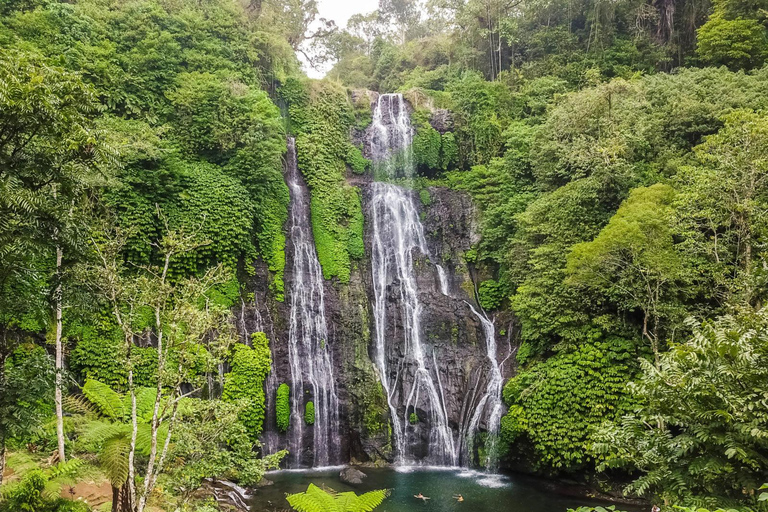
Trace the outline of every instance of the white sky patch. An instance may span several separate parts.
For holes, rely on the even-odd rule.
[[[370,13],[378,8],[378,0],[318,0],[318,9],[319,13],[317,18],[323,18],[335,21],[337,26],[344,29],[348,20],[352,15],[360,13]],[[315,69],[308,65],[305,58],[301,53],[297,53],[303,69],[310,78],[321,78],[333,67],[333,63],[328,63],[320,69]],[[310,30],[318,29],[319,24],[313,24]]]

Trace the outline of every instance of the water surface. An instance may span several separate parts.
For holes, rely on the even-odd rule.
[[[323,487],[329,487],[338,491],[354,491],[360,493],[375,489],[387,488],[392,490],[392,494],[376,512],[432,511],[441,512],[561,512],[584,505],[605,505],[604,502],[563,495],[553,491],[551,483],[521,476],[490,474],[462,469],[430,468],[366,468],[362,469],[368,476],[362,485],[353,486],[342,483],[339,478],[341,467],[310,470],[293,470],[273,472],[266,476],[276,484],[254,491],[254,512],[268,512],[289,510],[284,494],[304,491],[310,483]],[[618,510],[639,511],[644,509],[621,505]],[[413,497],[419,493],[431,498],[425,502]],[[465,501],[460,503],[452,498],[458,494],[463,495]]]

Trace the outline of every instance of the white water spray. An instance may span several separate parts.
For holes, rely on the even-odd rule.
[[[426,412],[428,418],[418,418],[430,425],[426,456],[420,458],[422,462],[444,465],[457,465],[459,459],[453,432],[450,428],[444,394],[441,388],[435,357],[432,353],[433,368],[427,368],[428,358],[422,343],[421,320],[422,311],[414,271],[414,250],[428,257],[428,252],[424,232],[414,200],[410,192],[393,184],[377,182],[371,185],[372,194],[371,201],[373,231],[372,264],[376,342],[375,360],[386,395],[391,415],[397,464],[414,462],[411,417],[417,410]],[[380,178],[411,178],[413,174],[411,145],[412,129],[403,97],[399,94],[384,94],[379,97],[373,114],[372,133],[372,151],[376,174]],[[401,331],[395,335],[392,319],[387,317],[387,296],[395,296],[400,309]],[[389,357],[401,345],[402,358],[397,368],[390,368]]]
[[[482,324],[486,340],[486,353],[490,368],[485,392],[479,401],[470,422],[466,441],[469,461],[473,459],[474,439],[478,432],[480,421],[485,417],[488,436],[485,445],[486,453],[485,468],[493,471],[498,469],[498,440],[501,418],[504,411],[504,406],[501,399],[503,383],[503,378],[500,365],[497,358],[497,347],[495,335],[495,327],[492,321],[483,313],[478,312],[471,304],[467,302],[469,308]]]
[[[322,269],[318,260],[311,228],[309,202],[297,165],[294,139],[289,137],[288,146],[286,176],[291,198],[291,212],[289,228],[292,251],[290,259],[292,277],[289,290],[290,304],[289,347],[288,353],[291,375],[291,415],[288,436],[290,466],[296,467],[301,465],[304,451],[304,428],[313,428],[313,466],[326,466],[340,461],[339,402],[337,394],[326,320]],[[314,402],[315,420],[312,426],[305,425],[304,412],[308,399]]]

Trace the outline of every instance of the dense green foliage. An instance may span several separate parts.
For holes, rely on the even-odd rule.
[[[41,347],[29,344],[25,344],[17,348],[4,362],[4,370],[0,377],[0,457],[4,457],[7,444],[11,442],[22,444],[34,441],[40,435],[52,412],[55,370],[49,357]]]
[[[270,370],[271,358],[268,339],[264,333],[253,333],[251,338],[252,346],[238,344],[233,347],[233,354],[231,360],[231,371],[227,374],[222,395],[224,401],[238,402],[240,408],[239,421],[246,427],[251,438],[255,443],[262,431],[265,411],[265,398],[264,383]]]
[[[592,449],[596,428],[605,420],[615,420],[628,410],[630,402],[627,397],[626,382],[633,370],[634,348],[631,342],[616,338],[601,339],[597,338],[572,348],[564,348],[542,363],[520,373],[508,382],[504,389],[504,398],[510,408],[502,423],[501,436],[504,441],[511,444],[524,439],[532,445],[534,465],[543,468],[561,468],[580,467],[596,457]]]
[[[690,339],[674,346],[662,356],[658,368],[645,361],[643,365],[643,373],[629,388],[640,406],[620,422],[606,425],[599,434],[595,450],[604,455],[603,467],[631,466],[644,472],[629,488],[640,493],[652,492],[673,497],[683,496],[688,503],[695,501],[717,505],[724,500],[732,505],[745,498],[742,489],[757,489],[765,478],[765,454],[768,447],[768,410],[760,405],[768,391],[767,359],[768,355],[768,310],[764,308],[756,313],[744,313],[738,317],[728,316],[696,326]]]
[[[312,229],[324,278],[349,283],[365,251],[362,195],[357,185],[373,175],[360,138],[371,120],[371,91],[401,91],[412,107],[417,190],[424,209],[433,206],[435,185],[468,192],[478,210],[479,239],[455,264],[477,280],[464,287],[495,318],[514,318],[515,376],[505,385],[501,437],[505,462],[549,474],[588,475],[597,470],[630,484],[626,490],[674,505],[765,509],[756,496],[768,468],[765,404],[768,276],[768,66],[766,0],[564,2],[477,0],[450,2],[386,1],[377,12],[353,16],[343,31],[330,24],[312,34],[317,5],[313,0],[232,1],[228,0],[33,0],[0,5],[0,458],[30,441],[47,450],[53,445],[44,424],[54,415],[52,396],[56,373],[42,344],[54,338],[56,305],[62,306],[68,387],[65,448],[98,464],[124,498],[121,512],[142,512],[149,497],[165,493],[169,508],[187,509],[203,479],[221,476],[252,484],[284,454],[259,459],[258,437],[263,431],[270,348],[264,333],[254,334],[250,345],[237,343],[229,309],[254,297],[251,275],[268,276],[268,310],[283,300],[288,190],[282,175],[287,133],[295,137],[298,165],[310,192]],[[18,478],[0,500],[8,510],[75,510],[76,505],[48,499],[41,491],[54,476],[34,471]],[[297,510],[374,509],[387,493],[329,494],[312,487],[288,500]],[[360,423],[364,435],[386,435],[386,400],[374,379],[362,391]],[[299,75],[296,50],[318,59],[335,58],[330,80],[310,81]],[[289,430],[291,392],[284,382],[275,396],[277,430]],[[303,421],[315,424],[315,403],[306,400]],[[213,383],[225,367],[222,390]]]
[[[280,110],[267,92],[276,82],[299,73],[294,48],[304,39],[305,23],[318,13],[313,5],[267,2],[259,11],[234,1],[80,0],[72,2],[45,1],[5,2],[0,9],[0,246],[0,384],[3,402],[1,409],[0,459],[4,465],[6,443],[35,442],[52,414],[52,364],[40,349],[17,357],[17,346],[25,350],[44,340],[54,321],[52,303],[63,307],[64,343],[72,376],[64,375],[66,386],[91,388],[100,379],[103,391],[145,399],[147,386],[155,386],[157,407],[140,411],[136,458],[128,464],[132,426],[129,417],[84,410],[66,421],[66,450],[93,452],[121,490],[117,510],[142,511],[158,480],[170,473],[163,467],[169,445],[176,449],[175,462],[191,467],[186,476],[174,471],[190,494],[203,477],[224,475],[225,458],[228,474],[252,483],[283,454],[261,462],[253,444],[263,422],[263,379],[270,366],[266,339],[258,340],[258,384],[248,390],[250,408],[221,404],[249,425],[230,420],[231,438],[210,441],[221,452],[206,469],[193,464],[192,439],[207,439],[206,425],[189,422],[172,443],[164,441],[178,423],[181,386],[198,398],[232,340],[227,309],[241,298],[236,270],[243,279],[259,257],[269,269],[272,297],[282,301],[288,190],[281,176],[285,136]],[[248,357],[239,353],[236,378],[248,374]],[[158,437],[157,449],[143,450],[152,434]],[[128,490],[129,465],[137,481]],[[57,268],[56,253],[64,255]]]
[[[0,501],[0,511],[6,512],[89,512],[90,508],[86,503],[67,500],[46,493],[46,488],[50,475],[38,468],[25,474],[19,483],[8,489],[3,489],[2,501]]]
[[[290,404],[290,388],[287,383],[281,383],[276,392],[275,404],[276,420],[277,427],[280,432],[287,432],[290,422],[291,411]]]

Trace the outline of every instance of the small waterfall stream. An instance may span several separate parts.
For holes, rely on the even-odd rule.
[[[486,469],[493,471],[498,470],[498,437],[501,418],[504,412],[504,405],[501,398],[503,385],[503,378],[500,364],[497,357],[497,347],[495,335],[495,327],[492,321],[483,313],[477,311],[471,304],[467,302],[469,308],[482,324],[485,336],[487,358],[489,359],[490,369],[485,392],[478,403],[469,425],[467,440],[467,445],[469,460],[473,459],[474,440],[478,433],[481,420],[486,416],[486,427],[488,436],[485,444],[486,452],[486,459],[484,463]]]
[[[444,394],[441,386],[434,353],[429,357],[422,342],[421,316],[422,307],[419,301],[413,259],[415,251],[425,256],[429,255],[423,229],[412,194],[404,188],[388,183],[376,182],[371,185],[372,194],[371,203],[373,236],[372,249],[372,266],[376,352],[375,360],[386,395],[392,419],[396,458],[398,464],[416,463],[412,448],[416,428],[411,423],[411,415],[424,410],[429,417],[417,419],[429,425],[428,453],[419,462],[443,465],[457,465],[459,460],[456,444],[449,422]],[[372,149],[375,171],[378,178],[411,178],[413,174],[411,150],[412,131],[409,114],[401,94],[384,94],[379,96],[373,115],[372,134]],[[398,335],[387,314],[388,296],[396,296],[400,311],[401,328]],[[397,368],[390,368],[390,356],[401,343],[402,358]],[[434,363],[430,369],[427,365],[428,361]],[[441,274],[441,283],[446,282]]]
[[[297,166],[294,138],[289,138],[286,165],[286,177],[291,199],[289,234],[292,250],[290,254],[291,278],[288,293],[290,304],[290,312],[288,356],[291,375],[291,416],[288,434],[289,464],[295,468],[305,463],[305,428],[313,429],[312,466],[327,466],[340,460],[339,407],[326,319],[322,271],[317,256],[311,227],[308,195]],[[313,425],[306,425],[304,417],[305,408],[308,401],[313,401],[315,416]]]

